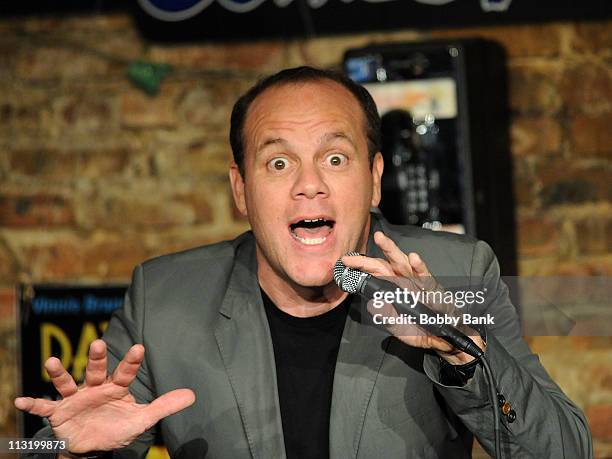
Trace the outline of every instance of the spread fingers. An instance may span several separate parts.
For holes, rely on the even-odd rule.
[[[86,375],[85,379],[88,386],[94,386],[102,384],[106,380],[107,374],[107,356],[106,345],[103,340],[97,339],[91,343],[89,350],[89,357],[86,369]]]
[[[63,366],[60,360],[55,357],[50,357],[45,363],[45,368],[52,382],[56,389],[63,398],[65,398],[77,392],[77,385],[72,377]]]
[[[128,387],[133,381],[144,358],[144,346],[137,344],[130,348],[116,368],[112,375],[112,382],[121,386]]]

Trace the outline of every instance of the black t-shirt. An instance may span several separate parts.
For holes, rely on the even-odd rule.
[[[279,399],[286,453],[288,459],[323,459],[329,457],[329,422],[334,372],[341,338],[351,299],[350,295],[345,301],[328,312],[315,317],[299,318],[290,315],[277,308],[262,289],[262,297],[268,319],[274,349]]]

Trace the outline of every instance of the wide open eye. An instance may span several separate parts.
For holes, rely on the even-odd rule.
[[[342,166],[346,164],[348,160],[347,156],[341,153],[334,153],[329,155],[326,159],[326,163],[331,166],[336,167]]]
[[[272,170],[277,171],[281,171],[285,169],[289,166],[289,161],[285,158],[281,157],[277,157],[272,159],[268,162],[268,167]]]

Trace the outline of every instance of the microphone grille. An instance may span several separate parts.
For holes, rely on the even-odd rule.
[[[339,259],[338,259],[333,268],[333,276],[336,283],[343,291],[353,294],[357,293],[362,282],[362,278],[368,275],[356,269],[348,267]],[[357,256],[361,254],[352,251],[345,254],[347,256]]]

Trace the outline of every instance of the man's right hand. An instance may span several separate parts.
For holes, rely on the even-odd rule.
[[[56,389],[63,398],[57,402],[39,398],[21,397],[15,399],[15,406],[20,410],[43,417],[47,417],[56,438],[68,440],[69,451],[73,453],[85,453],[93,451],[109,451],[127,446],[161,419],[194,404],[195,394],[189,389],[177,389],[162,395],[148,404],[138,404],[127,389],[135,378],[144,357],[144,347],[139,344],[132,346],[118,365],[112,375],[107,375],[107,350],[105,342],[99,339],[91,343],[86,371],[85,383],[79,387],[57,358],[51,357],[45,362],[45,367]]]

